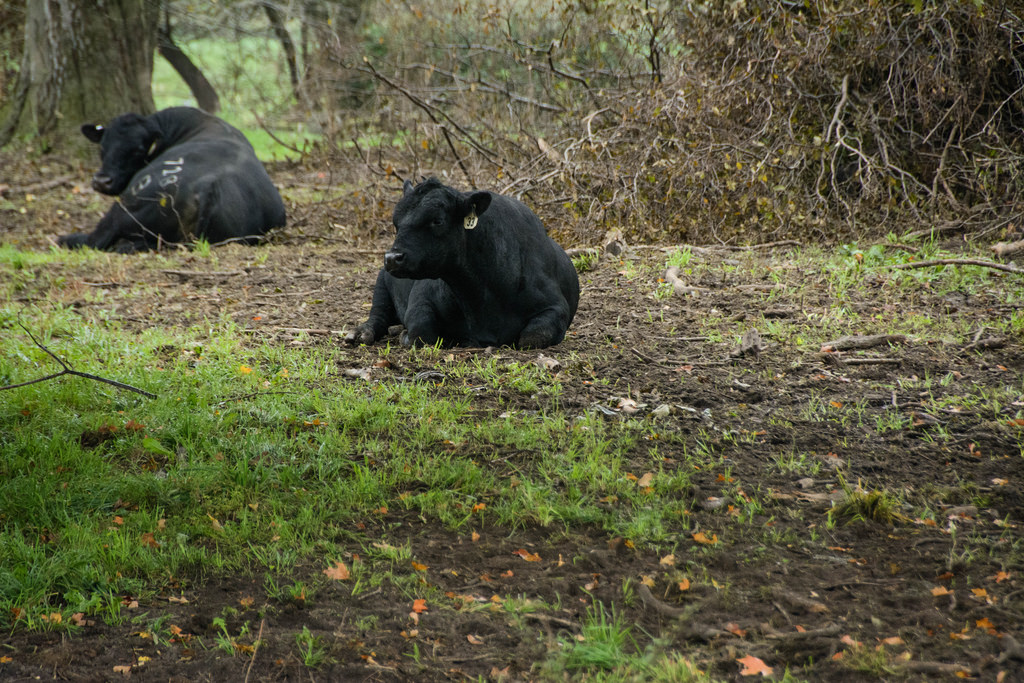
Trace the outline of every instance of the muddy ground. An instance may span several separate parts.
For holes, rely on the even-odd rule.
[[[846,356],[889,360],[879,364],[843,364],[786,338],[765,337],[762,352],[729,359],[739,335],[770,320],[812,328],[839,305],[880,322],[874,328],[849,332],[877,333],[909,310],[937,319],[962,317],[978,329],[1012,314],[996,288],[977,294],[891,289],[884,271],[865,272],[867,283],[841,302],[831,298],[824,273],[788,265],[785,248],[766,252],[763,263],[748,268],[750,254],[725,251],[694,257],[712,265],[694,282],[698,297],[653,297],[665,252],[638,246],[583,273],[581,306],[566,341],[547,354],[569,363],[559,408],[572,415],[616,406],[612,397],[631,396],[648,411],[659,405],[675,406],[663,429],[695,441],[699,429],[730,466],[730,476],[765,502],[764,513],[747,525],[732,520],[721,471],[694,474],[693,526],[721,540],[715,552],[706,554],[689,533],[681,533],[676,558],[682,566],[692,559],[726,591],[705,580],[681,592],[656,548],[634,547],[597,529],[477,527],[478,541],[397,510],[365,523],[367,539],[409,544],[454,605],[487,603],[496,595],[543,599],[557,610],[515,618],[503,610],[437,609],[421,614],[414,639],[406,599],[396,588],[353,597],[344,582],[322,582],[317,565],[299,571],[321,587],[310,604],[268,600],[261,577],[216,577],[184,589],[187,605],[158,598],[137,608],[202,638],[155,643],[132,624],[110,628],[97,618],[72,636],[18,631],[0,635],[0,680],[120,681],[114,667],[130,665],[133,681],[537,680],[535,664],[577,633],[592,599],[616,606],[644,644],[655,638],[721,680],[741,680],[738,658],[753,654],[800,679],[827,681],[924,680],[1024,680],[1024,521],[1022,431],[1009,423],[1023,408],[1024,340],[1010,337],[991,348],[965,350],[963,340],[924,336]],[[155,325],[182,328],[227,314],[257,340],[298,345],[338,345],[341,333],[366,318],[374,274],[388,240],[388,203],[331,187],[320,172],[302,167],[277,167],[274,178],[291,197],[291,224],[262,247],[218,247],[212,260],[191,254],[112,256],[97,270],[66,268],[62,285],[26,292],[24,304],[43,304],[41,294],[74,308],[86,322],[103,313],[132,330]],[[57,233],[89,228],[105,205],[87,188],[88,168],[51,161],[19,163],[0,204],[0,242],[30,250],[47,249]],[[908,503],[907,518],[893,525],[866,522],[828,526],[826,514],[842,479],[895,494]],[[977,394],[973,386],[1003,392],[1016,386],[1016,402],[982,414],[968,409],[926,413],[925,398]],[[214,646],[213,620],[229,605],[237,610],[231,630],[248,621],[258,649],[230,654]],[[326,643],[330,661],[308,670],[296,654],[295,635],[305,627]],[[532,409],[527,399],[482,392],[481,410]],[[798,453],[823,463],[815,477],[779,466],[776,461]],[[427,370],[397,351],[383,381]],[[376,347],[347,350],[351,368],[365,368],[379,357]],[[862,422],[843,421],[831,403],[865,405]],[[536,351],[456,351],[458,359],[484,353],[534,360]],[[716,321],[723,340],[693,339],[708,319]],[[915,517],[924,505],[941,512],[935,525]],[[534,548],[544,561],[525,563],[511,553]],[[642,574],[655,577],[653,594],[637,587]],[[674,467],[674,443],[663,448],[666,471]],[[315,187],[329,190],[324,201],[304,200]],[[901,427],[880,431],[876,424],[900,417]],[[143,297],[130,292],[139,281],[151,283]],[[950,376],[953,381],[922,388],[922,381]],[[631,579],[634,599],[624,600],[623,581]],[[638,473],[649,457],[637,450]]]

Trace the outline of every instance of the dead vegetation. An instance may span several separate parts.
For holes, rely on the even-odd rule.
[[[391,32],[368,44],[361,61],[337,61],[337,82],[356,71],[369,81],[363,111],[401,146],[372,151],[348,146],[382,184],[392,175],[448,174],[452,181],[522,195],[574,240],[594,244],[610,227],[621,228],[630,241],[689,241],[697,243],[745,243],[794,237],[832,241],[879,233],[893,226],[1011,232],[1022,214],[1020,177],[1024,159],[1024,21],[1010,3],[816,3],[810,8],[788,1],[583,3],[566,0],[534,9],[520,4],[491,9],[469,2],[389,6]],[[426,29],[429,41],[408,41],[407,36]],[[334,141],[339,146],[359,133],[354,128]],[[382,18],[371,13],[366,26],[381,26]]]

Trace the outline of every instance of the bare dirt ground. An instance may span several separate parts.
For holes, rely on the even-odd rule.
[[[542,599],[559,610],[515,618],[501,610],[437,609],[420,615],[414,658],[407,600],[396,588],[354,597],[342,582],[325,585],[311,602],[277,602],[262,620],[258,613],[269,601],[260,578],[211,576],[185,587],[186,605],[159,598],[137,609],[165,616],[187,636],[155,644],[131,624],[111,628],[97,619],[73,636],[18,631],[0,636],[11,663],[0,664],[0,680],[119,681],[113,667],[132,663],[131,679],[148,681],[531,680],[550,649],[577,634],[592,599],[616,606],[646,643],[656,638],[722,680],[741,680],[737,659],[751,653],[801,679],[828,681],[951,680],[958,675],[984,680],[1024,681],[1024,520],[1022,431],[1011,423],[1024,398],[996,413],[961,410],[925,414],[924,399],[965,394],[965,387],[1020,390],[1024,343],[1016,337],[982,350],[927,336],[849,356],[889,358],[883,364],[845,364],[767,334],[762,352],[730,360],[737,335],[770,319],[811,327],[837,305],[890,321],[910,310],[935,318],[963,316],[980,327],[1011,315],[998,293],[889,292],[884,273],[865,273],[870,282],[841,303],[831,299],[822,274],[788,267],[779,255],[759,267],[727,267],[748,255],[697,256],[712,264],[696,282],[700,297],[653,298],[665,253],[641,247],[582,274],[582,303],[566,342],[546,353],[569,364],[558,409],[574,415],[612,405],[612,396],[630,396],[649,411],[662,403],[674,407],[663,428],[681,438],[662,449],[666,471],[676,466],[678,443],[694,443],[699,431],[730,468],[696,473],[689,507],[695,527],[721,540],[711,554],[682,532],[676,560],[714,579],[681,592],[655,549],[634,547],[597,529],[478,527],[479,541],[399,511],[368,521],[361,533],[395,544],[407,541],[455,606],[488,602],[494,595]],[[85,323],[101,311],[132,329],[186,326],[228,315],[256,339],[288,344],[339,345],[340,332],[365,319],[375,272],[388,241],[389,199],[339,192],[325,201],[291,204],[291,225],[260,247],[222,246],[208,259],[191,254],[111,256],[98,272],[69,269],[47,295],[79,312]],[[85,189],[89,172],[73,164],[22,164],[0,211],[0,241],[30,250],[49,248],[49,238],[70,228],[88,229],[107,204]],[[935,525],[909,516],[894,526],[868,522],[828,526],[826,511],[841,494],[839,476],[943,512]],[[213,619],[234,606],[232,633],[248,620],[259,649],[232,655],[214,646]],[[766,502],[763,512],[748,524],[735,524],[724,492],[730,477]],[[331,661],[307,670],[295,654],[295,637],[304,627],[325,640]],[[293,166],[273,173],[287,194],[325,182],[316,171]],[[537,409],[522,397],[481,392],[481,409]],[[822,463],[815,477],[777,464],[797,453]],[[390,378],[407,377],[426,369],[394,350]],[[497,469],[528,466],[529,453],[485,454]],[[689,340],[709,317],[721,322],[722,341]],[[366,367],[379,357],[376,347],[347,350],[351,368]],[[834,405],[863,404],[862,421],[843,420]],[[545,561],[527,564],[512,555],[519,548],[533,548]],[[793,296],[775,281],[821,284]],[[490,353],[533,360],[537,353],[502,349]],[[641,574],[655,577],[653,592],[638,588]],[[140,280],[150,283],[144,296],[126,294]],[[70,179],[50,188],[33,184],[68,175]],[[633,580],[634,600],[623,600],[625,579]],[[637,448],[638,472],[650,459]],[[316,583],[321,566],[303,570]],[[876,428],[896,416],[899,428]],[[458,358],[490,352],[458,350]]]

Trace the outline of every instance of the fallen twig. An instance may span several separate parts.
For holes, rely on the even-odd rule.
[[[1009,243],[1003,242],[999,242],[991,247],[991,251],[999,258],[1004,258],[1017,252],[1024,251],[1024,240],[1020,240],[1018,241]]]
[[[159,272],[166,274],[184,277],[209,277],[228,276],[247,275],[247,271],[242,270],[228,271],[189,271],[169,269],[163,269]]]
[[[40,181],[21,186],[9,186],[0,191],[0,195],[6,194],[21,193],[29,194],[48,190],[74,180],[75,176],[74,173],[43,181]]]
[[[934,259],[932,260],[893,265],[893,268],[901,270],[946,265],[974,266],[994,269],[1015,274],[1024,274],[1024,269],[1018,268],[1013,266],[976,259]]]
[[[664,616],[681,620],[691,616],[691,611],[686,609],[674,607],[663,602],[654,596],[647,585],[640,583],[638,591],[643,603]],[[731,635],[727,631],[688,620],[682,622],[682,635],[689,639],[708,641],[720,636]]]
[[[265,624],[265,617],[261,622],[258,634],[254,643],[253,652],[245,676],[244,683],[248,683],[253,665],[261,642],[261,638]]]
[[[684,283],[678,276],[679,268],[675,266],[667,268],[664,274],[664,280],[672,285],[674,294],[682,296],[688,295],[698,295],[702,288],[689,286]]]
[[[907,336],[898,334],[881,334],[877,335],[863,335],[845,336],[839,339],[822,344],[820,351],[824,353],[852,350],[862,350],[888,344],[901,344],[907,342]]]
[[[116,387],[129,390],[143,395],[149,398],[157,398],[157,395],[124,383],[87,373],[75,370],[62,359],[40,342],[34,336],[21,322],[17,323],[37,346],[57,361],[63,368],[62,372],[55,373],[39,378],[16,384],[0,386],[0,391],[22,387],[56,378],[65,375],[73,375],[109,384]]]
[[[832,624],[828,626],[818,629],[804,631],[784,632],[773,631],[765,634],[765,638],[773,640],[798,641],[822,637],[829,637],[837,635],[842,630],[840,624]]]

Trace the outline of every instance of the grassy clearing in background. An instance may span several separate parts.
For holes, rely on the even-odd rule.
[[[262,125],[270,127],[275,137],[300,151],[321,137],[304,121],[283,115],[296,106],[290,90],[289,78],[278,42],[260,37],[244,37],[234,42],[212,39],[198,39],[178,44],[203,72],[220,96],[221,110],[217,115],[244,132],[261,160],[270,161],[296,158],[296,153],[278,144]],[[155,61],[152,80],[154,100],[158,109],[175,106],[197,106],[190,90],[166,60],[158,57]]]

